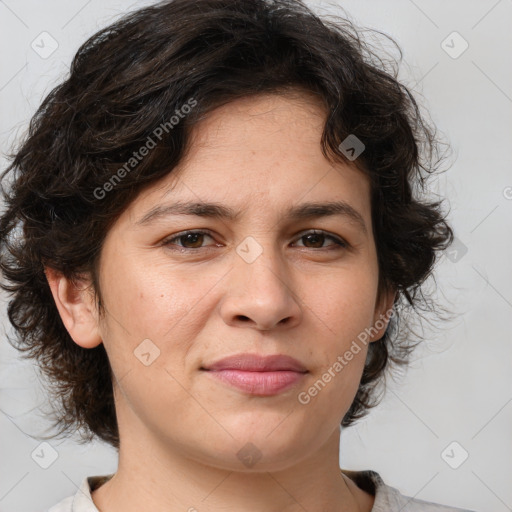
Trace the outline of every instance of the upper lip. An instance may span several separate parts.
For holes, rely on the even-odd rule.
[[[297,360],[289,356],[279,354],[275,355],[262,356],[257,354],[243,353],[245,354],[236,354],[219,360],[211,364],[203,366],[202,369],[219,371],[220,370],[264,371],[286,371],[307,372],[307,369]]]

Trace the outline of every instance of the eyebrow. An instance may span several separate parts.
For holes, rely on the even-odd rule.
[[[181,202],[165,205],[159,205],[151,209],[141,218],[136,223],[136,225],[146,225],[156,220],[173,215],[185,215],[234,221],[238,219],[242,212],[236,211],[229,207],[218,203],[194,202]],[[364,233],[367,233],[367,227],[361,214],[353,207],[344,201],[334,201],[330,202],[311,202],[292,207],[284,213],[284,219],[293,221],[332,216],[337,215],[346,217],[358,224]]]

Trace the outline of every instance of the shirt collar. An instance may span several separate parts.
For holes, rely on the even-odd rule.
[[[97,488],[113,477],[115,473],[107,475],[92,476],[84,478],[80,487],[74,496],[71,509],[71,512],[99,512],[93,502],[91,493]]]
[[[343,473],[354,481],[357,486],[375,497],[374,505],[371,512],[387,512],[396,502],[395,489],[386,485],[378,473],[371,470],[356,471],[342,470]],[[99,512],[93,502],[91,493],[106,482],[113,477],[115,473],[106,475],[91,476],[84,478],[80,487],[73,499],[72,503],[71,512]]]

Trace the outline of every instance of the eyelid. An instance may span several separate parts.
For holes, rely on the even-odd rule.
[[[313,234],[322,235],[326,238],[333,240],[335,243],[341,247],[348,248],[350,245],[345,239],[326,230],[312,228],[302,231],[296,235],[296,240],[298,240],[305,236],[309,234]]]
[[[161,245],[169,246],[170,245],[176,245],[177,249],[175,250],[188,251],[192,251],[196,252],[202,249],[207,249],[212,246],[208,246],[195,248],[189,248],[169,243],[172,241],[180,238],[189,234],[195,234],[206,235],[214,239],[213,233],[206,229],[193,229],[189,230],[185,230],[174,234],[169,237],[164,238],[161,243]],[[296,241],[309,234],[313,234],[322,235],[333,241],[341,248],[349,248],[350,244],[343,238],[328,231],[319,229],[310,228],[299,232],[294,238]],[[314,248],[311,250],[327,249],[326,248],[319,248]],[[305,247],[305,249],[311,249],[306,247]]]
[[[189,234],[193,234],[206,235],[214,239],[213,234],[209,230],[205,229],[189,229],[191,230],[186,230],[173,234],[169,237],[165,237],[160,243],[160,245],[168,246],[169,245],[176,245],[180,250],[191,251],[197,251],[201,249],[205,249],[209,247],[192,248],[188,248],[180,246],[176,244],[171,244],[170,242],[185,236]]]

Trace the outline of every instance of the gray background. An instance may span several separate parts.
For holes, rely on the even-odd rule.
[[[449,198],[457,242],[443,257],[437,270],[437,299],[451,309],[454,319],[442,325],[425,326],[429,339],[415,353],[410,370],[388,381],[386,398],[368,417],[342,433],[341,467],[351,469],[373,469],[380,472],[386,482],[410,496],[482,511],[502,512],[512,510],[512,371],[512,345],[510,338],[512,323],[512,68],[509,61],[512,44],[512,0],[393,0],[307,2],[319,13],[338,11],[335,4],[341,5],[356,23],[393,35],[404,51],[401,79],[414,90],[440,130],[450,140],[453,150],[451,169],[434,182],[434,191]],[[78,46],[89,36],[129,10],[151,3],[114,0],[65,1],[0,0],[0,168],[6,168],[4,154],[25,131],[27,124],[43,97],[62,79]],[[84,476],[114,472],[116,467],[115,451],[100,443],[84,446],[70,440],[51,440],[48,448],[29,435],[41,433],[46,425],[44,415],[45,392],[30,362],[21,360],[4,340],[0,345],[0,512],[41,511],[74,492]],[[6,297],[2,295],[1,319],[6,333],[10,330],[5,314]],[[55,50],[44,58],[30,46],[34,40],[39,52]]]

